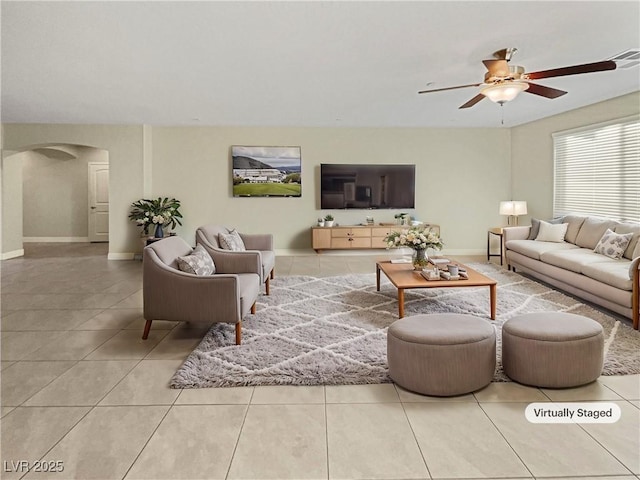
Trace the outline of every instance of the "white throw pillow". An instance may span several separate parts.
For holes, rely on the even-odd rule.
[[[218,236],[219,243],[222,248],[233,251],[245,251],[246,249],[243,241],[236,229],[230,231],[227,234],[221,233]]]
[[[568,223],[556,224],[551,224],[547,222],[541,220],[539,232],[535,240],[540,241],[553,242],[560,243],[564,242],[565,237],[569,225]]]
[[[178,269],[184,272],[197,275],[213,275],[215,272],[215,265],[210,255],[201,245],[197,245],[196,247],[190,255],[177,258]]]
[[[600,254],[604,255],[613,259],[620,259],[622,256],[633,236],[633,233],[622,234],[618,234],[609,229],[607,229],[594,249],[594,252]]]

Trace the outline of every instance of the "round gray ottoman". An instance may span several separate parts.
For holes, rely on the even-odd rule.
[[[559,312],[540,312],[520,315],[505,322],[502,329],[502,361],[505,374],[516,382],[537,387],[560,388],[572,387],[592,382],[600,376],[603,364],[604,335],[601,325],[594,320],[578,315]]]
[[[387,352],[389,373],[394,382],[406,389],[423,394],[434,396],[451,396],[465,394],[486,386],[492,381],[496,363],[496,345],[495,330],[489,321],[469,315],[453,314],[425,314],[403,318],[393,323],[388,329],[387,342]]]

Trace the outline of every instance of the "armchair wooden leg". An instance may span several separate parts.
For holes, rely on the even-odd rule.
[[[266,295],[269,295],[270,293],[270,280],[268,276],[265,282],[265,289]]]
[[[254,303],[251,308],[251,314],[255,314],[256,312],[256,303]]]
[[[241,345],[241,335],[242,323],[240,320],[235,326],[235,337],[236,345]]]
[[[270,273],[270,278],[273,279],[274,279],[274,274],[275,268],[273,268]]]
[[[142,339],[145,340],[148,338],[149,333],[152,322],[152,320],[147,320],[144,329]]]

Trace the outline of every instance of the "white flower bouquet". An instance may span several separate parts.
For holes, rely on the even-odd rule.
[[[148,199],[142,199],[132,203],[132,209],[129,215],[129,219],[135,222],[143,228],[143,234],[148,235],[150,225],[166,225],[173,229],[177,225],[182,225],[181,221],[182,215],[179,210],[181,205],[179,200],[160,197],[154,200]]]
[[[444,243],[438,233],[431,228],[418,226],[398,231],[394,231],[385,237],[385,241],[387,245],[387,249],[394,248],[408,247],[414,250],[425,250],[429,248],[437,250],[442,250]]]

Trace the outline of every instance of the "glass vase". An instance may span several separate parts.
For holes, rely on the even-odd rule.
[[[421,270],[428,265],[428,257],[426,249],[417,249],[413,251],[412,260],[413,265],[415,270]]]
[[[162,238],[164,237],[164,233],[162,224],[158,223],[159,224],[156,224],[155,232],[154,236],[156,237],[154,238]]]

